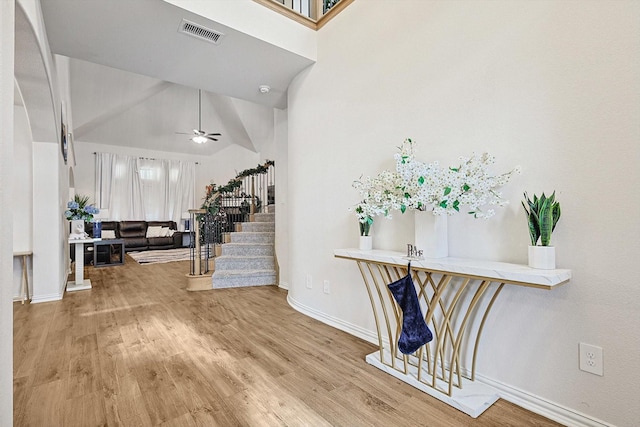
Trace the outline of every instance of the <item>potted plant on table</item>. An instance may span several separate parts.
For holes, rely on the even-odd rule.
[[[371,227],[373,223],[373,218],[369,212],[366,202],[360,202],[355,209],[356,215],[358,216],[360,233],[359,248],[361,250],[372,250],[372,236],[369,235]]]
[[[65,212],[65,216],[67,220],[71,221],[71,233],[69,238],[76,239],[81,239],[86,237],[85,228],[85,222],[92,222],[94,215],[99,214],[99,209],[92,204],[89,204],[89,197],[76,194],[73,200],[67,203],[67,209]]]
[[[528,258],[529,266],[533,268],[546,269],[555,269],[555,247],[551,245],[551,236],[561,215],[561,209],[559,203],[555,199],[555,190],[551,196],[546,197],[544,193],[539,197],[534,194],[532,201],[525,191],[524,195],[525,199],[522,204],[527,216],[531,244],[528,249]]]

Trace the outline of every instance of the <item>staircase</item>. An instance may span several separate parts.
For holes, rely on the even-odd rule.
[[[276,277],[274,251],[275,225],[275,213],[258,213],[254,215],[254,221],[241,223],[240,231],[229,233],[230,242],[221,245],[221,255],[215,258],[215,268],[212,278],[212,289],[238,287],[272,285],[276,284]]]

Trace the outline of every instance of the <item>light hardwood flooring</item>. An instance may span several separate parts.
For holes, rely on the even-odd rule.
[[[316,321],[293,310],[286,302],[286,292],[273,286],[191,292],[185,291],[188,261],[141,266],[127,256],[125,266],[94,269],[88,266],[84,273],[93,282],[93,289],[65,294],[63,301],[39,304],[14,304],[14,425],[43,427],[100,426],[434,426],[555,426],[559,425],[500,399],[478,419],[474,419],[366,364],[363,357],[376,349],[373,345]]]

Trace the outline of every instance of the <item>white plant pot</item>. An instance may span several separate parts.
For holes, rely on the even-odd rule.
[[[372,236],[360,236],[359,245],[359,249],[362,250],[367,251],[372,250]]]
[[[547,269],[547,270],[556,268],[555,255],[555,246],[528,246],[528,263],[529,267],[539,269]]]
[[[443,258],[448,257],[448,238],[447,215],[435,215],[430,211],[415,211],[414,216],[415,228],[414,245],[419,251],[423,251],[423,256],[427,258]]]

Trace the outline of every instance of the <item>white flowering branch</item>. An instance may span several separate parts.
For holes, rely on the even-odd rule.
[[[463,206],[468,207],[468,213],[477,218],[489,218],[495,214],[494,209],[482,210],[485,205],[505,206],[508,202],[497,189],[509,182],[514,173],[520,173],[520,167],[499,175],[492,175],[489,171],[489,166],[495,163],[495,158],[487,153],[481,155],[473,154],[470,158],[460,157],[460,164],[456,167],[442,168],[437,161],[430,163],[424,163],[415,159],[415,143],[408,137],[399,148],[394,157],[396,161],[396,172],[384,171],[374,178],[367,177],[353,183],[353,187],[360,191],[362,200],[355,210],[360,221],[373,221],[373,216],[382,215],[390,219],[392,210],[400,210],[403,214],[407,209],[422,210],[432,210],[435,215],[451,215],[460,211]]]

